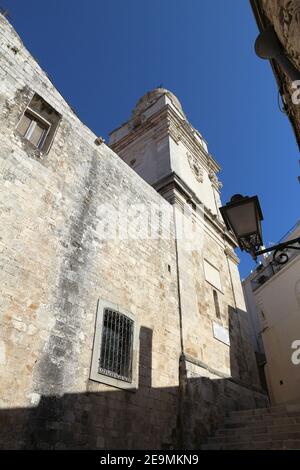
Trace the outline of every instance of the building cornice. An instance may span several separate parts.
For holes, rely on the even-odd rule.
[[[199,135],[195,129],[173,109],[173,107],[167,104],[148,118],[138,126],[133,128],[131,131],[118,141],[110,146],[116,153],[121,153],[124,148],[128,148],[130,144],[137,141],[140,137],[146,133],[155,129],[155,139],[159,140],[167,136],[171,137],[175,143],[179,144],[180,140],[184,144],[188,151],[192,153],[195,157],[195,158],[201,162],[208,173],[212,172],[217,173],[221,169],[219,165],[198,140]]]
[[[177,205],[190,204],[193,208],[200,204],[203,208],[205,221],[210,224],[223,240],[229,244],[232,248],[232,250],[227,249],[232,255],[233,260],[238,263],[239,261],[238,257],[234,254],[233,249],[237,247],[237,243],[233,235],[227,230],[225,226],[210,209],[203,204],[196,195],[174,171],[159,180],[159,181],[152,186],[171,204],[179,204]]]
[[[232,248],[226,247],[224,251],[227,257],[236,264],[238,265],[240,261],[238,257],[233,250]]]

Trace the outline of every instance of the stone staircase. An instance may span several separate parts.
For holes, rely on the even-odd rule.
[[[207,442],[201,446],[201,450],[259,450],[300,449],[300,405],[284,405],[280,406],[242,411],[232,412],[226,417],[222,426],[216,430],[214,434],[208,438]]]

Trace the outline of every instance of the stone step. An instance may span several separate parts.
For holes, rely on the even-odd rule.
[[[245,435],[227,436],[217,436],[208,438],[207,443],[210,444],[220,444],[224,443],[228,444],[253,442],[270,440],[271,441],[298,440],[300,441],[300,431],[284,432],[274,432],[255,434],[251,435],[243,434]]]
[[[264,440],[266,441],[254,442],[250,441],[246,443],[216,444],[205,444],[201,446],[201,450],[300,450],[300,440],[286,440],[282,441]]]
[[[229,436],[239,436],[244,435],[251,436],[255,434],[267,434],[281,432],[300,432],[300,417],[298,423],[293,423],[293,422],[285,424],[279,423],[280,424],[264,425],[252,424],[251,426],[235,428],[230,428],[222,427],[217,430],[214,437]]]
[[[296,412],[292,413],[291,412],[287,412],[283,414],[284,413],[277,414],[273,413],[258,415],[250,415],[244,416],[240,415],[236,416],[237,415],[232,415],[225,417],[224,424],[228,425],[229,427],[231,424],[233,428],[235,424],[247,425],[253,423],[264,423],[271,422],[274,420],[284,420],[285,418],[300,419],[300,412]]]
[[[240,417],[238,416],[245,417],[254,416],[277,415],[282,415],[289,414],[300,413],[300,404],[291,404],[287,405],[280,405],[271,407],[267,407],[254,409],[234,411],[230,412],[230,416],[235,417]]]
[[[296,449],[300,450],[300,405],[282,405],[274,407],[264,408],[231,412],[225,419],[223,424],[215,432],[201,447],[201,449],[220,450],[226,449],[231,450],[247,449],[251,450],[268,449],[276,450],[290,449],[292,450]]]
[[[233,430],[238,428],[241,429],[246,427],[263,426],[281,425],[294,424],[300,424],[300,416],[278,417],[267,417],[259,419],[255,419],[244,421],[243,420],[233,421],[230,419],[225,419],[222,427],[229,430]]]
[[[251,409],[240,410],[232,411],[231,410],[230,415],[234,416],[241,415],[258,414],[266,412],[277,411],[286,411],[286,409],[285,405],[281,405],[279,406],[274,406]]]

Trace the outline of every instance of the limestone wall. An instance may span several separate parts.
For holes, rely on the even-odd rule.
[[[143,204],[144,209],[151,205],[163,206],[172,219],[173,208],[103,143],[97,147],[94,134],[82,124],[26,49],[9,23],[0,15],[0,129],[1,133],[0,162],[1,183],[0,188],[0,296],[0,376],[0,441],[3,448],[167,448],[181,445],[189,422],[182,419],[183,403],[187,403],[179,376],[179,360],[181,353],[181,340],[174,226],[170,225],[170,237],[127,240],[103,239],[103,204],[106,208],[105,219],[109,231],[114,224],[119,204]],[[126,391],[89,380],[98,298],[114,303],[136,316],[138,327],[138,385],[136,391]],[[203,280],[201,255],[190,254],[189,265],[182,265],[181,273],[197,297],[197,313],[185,310],[185,350],[200,357],[230,374],[230,353],[237,357],[235,350],[212,339],[212,300]],[[40,154],[15,129],[34,92],[38,94],[62,116],[52,147],[47,155]],[[208,256],[215,254],[221,268],[225,292],[221,321],[228,325],[227,307],[234,301],[222,246],[216,249],[209,243],[206,248]],[[199,412],[199,416],[193,416],[193,431],[206,416]],[[129,228],[136,224],[137,214],[130,214]],[[251,353],[245,360],[252,369]],[[234,326],[234,335],[244,335]],[[201,398],[195,409],[201,410]],[[242,399],[238,406],[246,407]],[[191,292],[186,289],[186,300]],[[189,447],[195,441],[189,438]]]
[[[100,205],[108,202],[111,206],[113,224],[113,209],[118,209],[119,199],[134,203],[157,204],[164,201],[104,144],[98,147],[94,144],[95,136],[80,122],[24,47],[10,25],[1,17],[0,111],[1,115],[1,227],[0,232],[1,272],[1,409],[10,409],[12,418],[19,408],[36,407],[41,399],[39,417],[30,418],[24,413],[24,426],[37,435],[41,446],[46,445],[52,432],[52,446],[64,445],[63,440],[55,437],[64,419],[74,431],[85,421],[94,423],[94,436],[78,433],[79,445],[102,446],[149,446],[158,447],[170,441],[177,414],[176,386],[178,382],[178,363],[180,350],[174,241],[164,240],[102,241],[97,228],[101,222]],[[147,348],[141,348],[145,357],[151,356],[152,362],[145,371],[141,368],[141,382],[146,382],[136,393],[124,392],[89,380],[97,304],[98,297],[112,301],[135,314],[141,327],[148,331]],[[39,157],[16,131],[16,125],[34,92],[38,93],[63,116],[49,154]],[[71,404],[53,418],[41,404],[54,395],[61,396],[67,392],[71,397],[64,402]],[[89,402],[87,392],[99,397],[94,406]],[[173,391],[165,391],[163,387],[174,387]]]
[[[300,0],[260,0],[257,2],[268,22],[272,24],[288,58],[297,69],[300,70]],[[292,122],[298,144],[300,146],[300,116],[299,93],[299,84],[293,84],[288,76],[278,67],[279,78],[281,90],[285,103],[286,111],[287,115]]]

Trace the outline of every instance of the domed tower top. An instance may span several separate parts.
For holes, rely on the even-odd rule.
[[[180,102],[174,94],[165,88],[158,87],[144,94],[137,102],[128,121],[124,123],[119,127],[110,133],[110,138],[109,145],[113,146],[131,132],[146,122],[158,113],[167,107],[173,110],[180,120],[186,122],[187,120]]]
[[[177,97],[173,93],[168,90],[160,87],[148,92],[141,97],[138,101],[133,111],[133,115],[138,115],[144,112],[148,107],[153,105],[156,102],[163,96],[165,96],[170,99],[172,103],[179,112],[185,117],[185,115],[181,104]]]
[[[193,201],[196,205],[200,200],[215,216],[219,215],[218,207],[221,205],[219,200],[220,184],[216,175],[220,168],[208,152],[207,144],[199,132],[188,122],[178,98],[167,89],[159,87],[143,95],[137,102],[129,119],[110,134],[110,147],[147,182],[151,185],[172,204],[180,203],[184,200]]]

